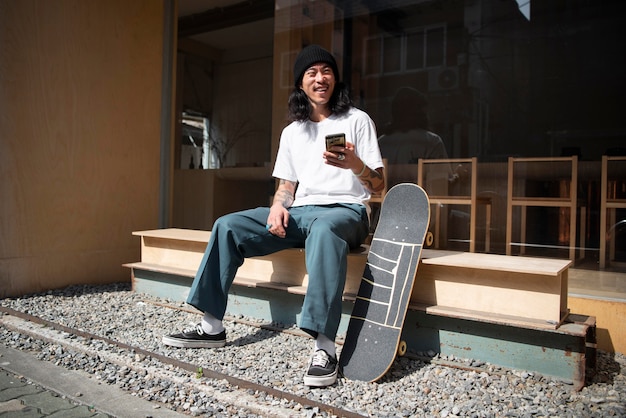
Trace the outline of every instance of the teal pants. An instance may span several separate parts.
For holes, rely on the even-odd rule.
[[[299,327],[314,337],[320,332],[331,339],[335,339],[341,317],[341,304],[347,269],[347,256],[350,250],[359,246],[365,239],[369,231],[369,223],[365,206],[356,204],[335,204],[318,206],[314,205],[289,208],[290,216],[285,238],[276,237],[266,230],[266,223],[270,208],[257,208],[229,214],[217,219],[213,227],[208,245],[189,293],[187,303],[219,319],[223,318],[226,311],[228,293],[239,267],[243,264],[244,258],[265,255],[289,248],[304,248],[309,281],[303,305]]]

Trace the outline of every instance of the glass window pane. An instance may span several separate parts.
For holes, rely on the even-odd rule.
[[[413,70],[420,69],[424,67],[424,34],[423,30],[418,32],[409,33],[407,34],[406,49],[406,66],[407,70]]]
[[[388,73],[397,72],[401,70],[401,37],[388,37],[384,38],[383,49],[383,63],[384,73]]]
[[[380,62],[381,60],[381,42],[380,37],[366,39],[364,44],[365,46],[364,57],[365,55],[365,75],[380,74],[381,70]]]
[[[341,70],[358,106],[371,116],[381,137],[380,144],[397,142],[386,157],[401,156],[403,162],[389,165],[389,180],[397,173],[405,181],[416,181],[418,159],[478,157],[477,199],[490,202],[490,222],[485,221],[486,206],[479,204],[477,240],[490,241],[489,253],[507,252],[507,218],[518,228],[512,233],[521,242],[521,222],[528,215],[525,244],[568,247],[573,245],[566,237],[576,234],[576,245],[585,250],[581,263],[597,269],[601,241],[607,244],[605,261],[615,270],[626,271],[626,232],[614,230],[610,236],[600,230],[600,162],[602,155],[626,155],[626,120],[623,115],[626,104],[626,78],[623,74],[626,63],[626,2],[620,0],[555,2],[520,2],[488,0],[478,2],[410,1],[399,0],[352,2],[329,0],[341,13],[332,15],[342,23],[330,22],[327,15],[316,15],[304,26],[294,16],[301,12],[299,7],[282,11],[294,27],[277,31],[278,40],[289,30],[290,48],[300,40],[332,47],[341,58]],[[539,167],[528,163],[509,194],[507,157],[561,157],[578,155],[578,187],[569,189],[561,173],[565,170],[560,163]],[[570,219],[557,208],[507,211],[507,196],[528,193],[531,199],[561,199],[572,190],[577,191],[577,219]],[[448,218],[442,220],[441,228],[447,228],[447,237],[465,245],[469,235],[459,228],[462,211],[448,206]],[[443,182],[443,191],[457,195],[468,191],[467,178],[460,169],[449,183]],[[610,225],[625,224],[624,209],[605,210]],[[615,194],[625,193],[621,178],[609,180]],[[570,257],[569,248],[558,248],[559,256]],[[402,93],[413,99],[402,102]],[[576,230],[570,233],[569,226],[576,223]],[[329,36],[333,29],[341,34]]]
[[[445,66],[445,36],[444,29],[440,27],[441,28],[431,28],[426,31],[426,66],[429,67]]]

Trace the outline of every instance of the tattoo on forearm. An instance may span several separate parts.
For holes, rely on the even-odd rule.
[[[279,202],[284,206],[282,207],[288,208],[293,204],[293,200],[294,200],[293,194],[287,191],[283,190],[276,193],[274,199],[275,202]]]
[[[294,200],[294,196],[292,192],[288,190],[279,190],[275,193],[274,198],[274,202],[279,202],[284,206],[282,207],[288,208],[292,205]],[[293,185],[293,183],[281,179],[279,182],[279,185],[289,184]]]
[[[377,171],[375,170],[371,170],[370,168],[368,177],[372,178],[381,179],[382,179],[382,175]]]
[[[373,192],[378,192],[382,190],[384,186],[384,182],[380,181],[382,179],[382,175],[378,171],[374,170],[368,168],[367,175],[364,175],[361,177],[359,179],[366,188]]]

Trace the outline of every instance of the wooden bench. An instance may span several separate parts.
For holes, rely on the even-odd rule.
[[[504,367],[533,371],[557,377],[572,383],[576,390],[584,387],[586,368],[595,366],[595,317],[567,313],[567,287],[569,260],[560,260],[473,253],[456,253],[424,249],[402,335],[410,350],[423,353],[432,352],[463,358],[469,357]],[[288,324],[297,323],[308,280],[303,249],[290,249],[263,257],[247,258],[239,269],[229,296],[229,313]],[[210,237],[210,232],[177,229],[134,232],[141,238],[141,261],[124,265],[130,268],[134,291],[184,302]],[[348,267],[341,322],[338,333],[339,341],[345,331],[367,258],[368,247],[364,246],[348,255]]]
[[[567,293],[569,260],[522,257],[475,253],[459,253],[424,249],[409,308],[434,314],[548,329],[556,329],[567,316]],[[124,265],[132,270],[133,288],[151,293],[151,286],[140,280],[137,271],[147,271],[172,275],[188,279],[189,285],[196,273],[210,236],[210,231],[173,229],[133,232],[141,238],[141,261]],[[303,249],[290,249],[266,256],[247,258],[238,271],[233,285],[286,291],[295,294],[305,294],[308,278],[305,266]],[[358,290],[369,247],[365,245],[349,254],[347,277],[344,293],[344,300],[353,300]],[[171,295],[175,299],[185,299],[184,291],[177,295]]]

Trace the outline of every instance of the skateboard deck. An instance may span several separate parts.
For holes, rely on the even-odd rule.
[[[386,195],[381,207],[380,218],[371,243],[367,261],[347,330],[344,345],[340,355],[339,366],[343,376],[349,379],[371,382],[379,379],[389,370],[398,352],[402,330],[430,218],[430,209],[428,197],[422,188],[412,183],[402,183],[391,188]]]

